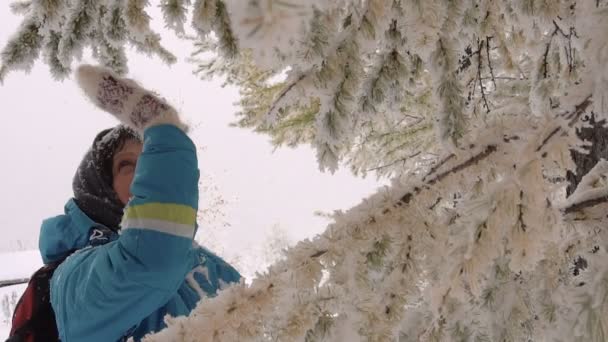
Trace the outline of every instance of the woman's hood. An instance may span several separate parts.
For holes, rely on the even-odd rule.
[[[77,205],[72,198],[66,204],[64,208],[65,213],[48,219],[44,220],[41,227],[39,242],[39,247],[42,258],[45,264],[62,259],[75,250],[80,249],[88,245],[92,229],[101,226],[86,215]]]

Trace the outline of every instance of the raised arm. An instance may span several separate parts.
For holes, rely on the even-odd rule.
[[[62,341],[116,341],[128,330],[168,301],[175,293],[192,267],[189,263],[189,253],[194,253],[192,246],[197,211],[199,174],[195,146],[183,131],[185,127],[171,107],[149,92],[104,70],[92,67],[86,67],[79,70],[79,80],[85,91],[98,105],[143,134],[143,151],[138,160],[131,189],[132,197],[125,210],[120,237],[115,241],[79,252],[66,260],[57,270],[51,282],[51,299],[55,312]]]

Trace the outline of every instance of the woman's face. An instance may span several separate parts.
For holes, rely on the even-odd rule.
[[[112,171],[113,175],[113,187],[121,202],[126,205],[130,197],[131,197],[130,188],[133,178],[137,160],[142,151],[142,144],[135,140],[127,140],[119,150],[114,154],[113,159]]]

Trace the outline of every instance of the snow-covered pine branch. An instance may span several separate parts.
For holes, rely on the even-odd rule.
[[[240,284],[202,301],[190,317],[167,318],[168,329],[148,337],[149,341],[194,340],[287,340],[518,341],[522,340],[599,341],[608,335],[607,268],[608,238],[602,161],[580,184],[565,201],[567,170],[581,169],[572,154],[589,152],[593,164],[582,170],[587,173],[598,160],[597,152],[585,148],[602,140],[581,141],[578,136],[593,120],[600,128],[607,116],[608,2],[573,0],[551,1],[432,0],[248,1],[227,0],[161,1],[165,23],[183,37],[188,16],[197,39],[192,61],[201,77],[220,76],[241,88],[239,125],[268,134],[277,145],[311,144],[318,152],[320,167],[332,170],[344,163],[357,174],[395,175],[393,183],[346,213],[338,212],[326,232],[287,251],[285,257],[256,278],[250,286]],[[30,68],[41,52],[56,78],[66,77],[74,59],[89,46],[101,62],[121,72],[128,70],[123,50],[130,43],[146,53],[155,53],[170,63],[175,58],[160,45],[160,36],[151,30],[144,0],[42,0],[17,2],[12,8],[25,18],[2,52],[1,80],[12,70]]]
[[[74,58],[80,58],[85,48],[91,48],[96,58],[104,65],[112,68],[122,74],[128,70],[126,57],[124,50],[127,44],[133,45],[141,52],[158,55],[166,63],[175,63],[175,56],[160,45],[160,35],[151,30],[149,24],[150,16],[144,11],[149,1],[141,0],[106,0],[102,1],[80,0],[32,0],[19,2],[13,5],[13,9],[24,16],[22,28],[15,33],[1,53],[0,82],[4,79],[9,71],[20,69],[29,70],[42,51],[54,79],[63,79],[70,74]]]
[[[570,195],[562,206],[565,213],[577,211],[590,206],[596,205],[601,203],[608,202],[608,185],[595,186],[598,183],[603,183],[602,180],[608,172],[608,163],[606,160],[602,159],[584,176],[573,194]]]
[[[550,202],[562,189],[546,190],[553,185],[543,175],[542,169],[558,161],[568,144],[563,144],[563,137],[552,133],[557,126],[575,140],[569,121],[559,118],[555,121],[497,123],[477,137],[478,145],[472,146],[460,157],[446,157],[446,162],[428,174],[402,184],[397,181],[390,188],[382,190],[345,214],[338,213],[334,224],[323,234],[310,241],[304,241],[286,252],[285,258],[257,277],[249,287],[242,285],[227,289],[217,297],[202,301],[189,318],[167,318],[169,328],[158,334],[148,337],[147,341],[281,340],[393,340],[398,336],[411,341],[458,340],[464,337],[492,340],[529,338],[535,340],[548,336],[573,336],[568,326],[555,324],[561,310],[567,315],[580,292],[574,274],[564,275],[558,264],[571,262],[568,258],[554,259],[554,253],[584,251],[586,247],[571,245],[587,233],[571,234],[571,225]],[[582,97],[578,110],[586,110],[592,103]],[[552,307],[557,312],[540,317],[545,306]],[[427,324],[410,324],[417,317],[425,317]],[[606,307],[584,308],[597,315]],[[593,337],[594,331],[583,331],[585,339]],[[462,198],[454,203],[453,194],[461,194]],[[607,251],[601,248],[595,252],[604,255]]]

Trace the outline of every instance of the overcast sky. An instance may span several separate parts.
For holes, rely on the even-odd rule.
[[[317,210],[328,212],[338,209],[347,209],[375,190],[379,184],[374,177],[363,179],[353,177],[346,168],[333,175],[319,172],[313,150],[307,147],[294,149],[284,148],[274,151],[267,137],[247,130],[228,126],[235,118],[238,91],[234,88],[221,86],[222,80],[202,81],[192,74],[193,66],[184,61],[191,49],[189,43],[178,40],[171,34],[165,34],[164,43],[174,52],[178,52],[179,62],[169,67],[156,58],[152,59],[133,53],[129,54],[130,75],[149,87],[159,92],[178,108],[192,125],[191,137],[202,150],[199,155],[201,173],[211,177],[225,199],[231,203],[226,212],[230,227],[214,232],[224,249],[243,251],[260,244],[271,232],[270,228],[278,223],[293,240],[310,237],[324,230],[327,221],[314,215]],[[0,144],[0,179],[2,183],[0,199],[0,228],[2,232],[0,251],[14,250],[22,245],[28,248],[37,248],[40,223],[44,218],[62,213],[64,204],[72,194],[71,181],[77,165],[97,132],[116,123],[111,116],[98,110],[85,100],[71,79],[63,82],[53,81],[46,65],[38,61],[31,73],[27,75],[21,72],[10,74],[0,89],[0,100],[2,104]],[[2,48],[18,26],[20,18],[10,13],[7,1],[0,4],[0,44]],[[206,233],[203,226],[200,234]]]

